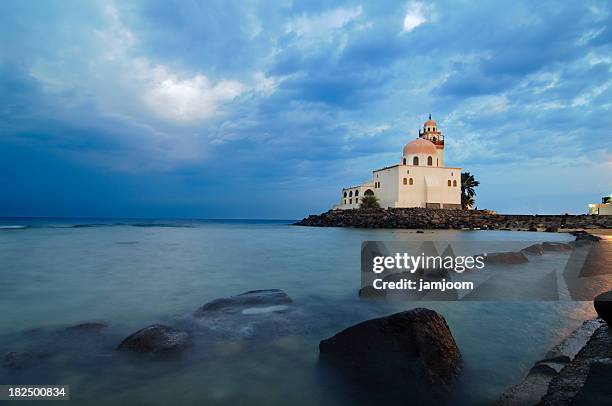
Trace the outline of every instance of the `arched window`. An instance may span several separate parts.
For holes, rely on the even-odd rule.
[[[359,190],[356,190],[355,193],[356,198],[359,194]]]
[[[353,196],[353,192],[351,190],[349,193],[349,197],[352,197]]]
[[[409,178],[409,185],[413,185],[413,182],[414,184],[413,178]]]
[[[403,164],[406,165],[406,158],[403,158]]]
[[[417,166],[419,165],[419,161],[418,157],[414,156],[416,157],[413,157],[413,165]]]
[[[432,140],[434,142],[436,142],[436,137],[433,137]]]
[[[371,189],[367,189],[364,193],[364,195],[369,196],[373,196],[374,194],[374,193]]]
[[[453,187],[456,187],[457,185],[457,181],[455,180],[453,180]]]
[[[347,193],[345,190],[344,195],[345,199],[347,197]]]
[[[433,164],[433,160],[432,156],[428,156],[427,162],[428,166],[432,166]]]
[[[407,185],[407,178],[403,178],[403,184],[406,185]]]
[[[450,186],[451,188],[451,180],[448,180],[447,184],[449,188]]]

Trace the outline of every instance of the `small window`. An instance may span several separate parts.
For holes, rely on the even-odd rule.
[[[433,158],[430,156],[428,156],[427,162],[428,166],[432,166],[433,164]]]
[[[456,187],[457,185],[457,181],[455,180],[453,180],[453,187]]]
[[[450,186],[451,188],[451,183],[452,185],[451,180],[448,180],[447,184],[449,188]]]
[[[345,199],[347,197],[347,193],[345,190],[344,195]]]
[[[344,200],[344,204],[348,203],[347,202],[345,198]]]
[[[414,184],[413,178],[409,178],[409,185],[413,185],[413,182]]]
[[[403,184],[406,185],[407,185],[407,178],[403,178]]]
[[[356,198],[359,194],[359,190],[356,190],[355,193]]]
[[[349,199],[349,204],[352,204],[352,199]]]
[[[433,137],[432,140],[434,142],[438,141],[437,140],[436,137]]]
[[[406,165],[406,158],[403,158],[403,164]]]
[[[351,190],[349,193],[349,197],[352,197],[353,196],[353,192]]]
[[[408,169],[407,172],[408,175],[410,173]]]
[[[418,166],[419,165],[419,161],[418,157],[414,156],[416,157],[413,157],[413,164],[414,166]]]
[[[451,176],[454,176],[454,174],[455,173],[451,172]]]

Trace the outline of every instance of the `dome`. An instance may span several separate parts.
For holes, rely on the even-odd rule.
[[[404,146],[403,151],[403,156],[418,154],[428,154],[435,155],[437,154],[437,150],[434,144],[430,141],[422,138],[418,138],[410,142]]]
[[[427,127],[436,127],[437,125],[437,124],[434,120],[428,119],[424,124],[424,128]]]

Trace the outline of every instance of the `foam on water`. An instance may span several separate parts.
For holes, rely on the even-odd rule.
[[[241,313],[244,315],[265,314],[265,313],[276,312],[282,311],[288,309],[288,306],[284,305],[273,305],[275,306],[259,307],[258,307],[243,309]]]

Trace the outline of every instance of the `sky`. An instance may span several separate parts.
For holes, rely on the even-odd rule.
[[[374,169],[399,163],[403,145],[417,137],[419,129],[430,113],[446,137],[445,164],[463,168],[479,179],[475,206],[505,213],[585,213],[589,204],[612,192],[612,11],[609,1],[541,1],[474,2],[378,1],[367,2],[295,1],[48,1],[24,2],[0,1],[0,216],[243,218],[294,219],[327,210],[340,200],[340,188],[370,180]]]

